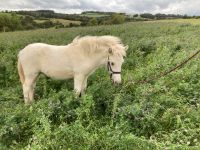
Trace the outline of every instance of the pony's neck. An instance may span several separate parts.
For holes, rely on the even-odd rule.
[[[102,53],[100,54],[96,54],[88,58],[90,62],[91,68],[89,69],[94,70],[95,70],[101,66],[106,64],[108,60],[108,55],[106,53]]]
[[[93,59],[94,57],[94,60],[98,66],[100,66],[106,63],[107,63],[108,59],[108,55],[105,53],[101,53],[103,54],[98,54],[94,55]]]

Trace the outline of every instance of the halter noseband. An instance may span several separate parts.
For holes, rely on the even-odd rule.
[[[121,74],[121,72],[119,72],[113,71],[111,65],[110,60],[108,55],[107,69],[109,69],[107,70],[111,72],[110,77],[111,79],[112,77],[112,75],[115,74]]]

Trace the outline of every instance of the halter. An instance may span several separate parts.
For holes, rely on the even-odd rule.
[[[111,79],[112,77],[112,75],[115,74],[121,74],[121,72],[119,72],[113,71],[111,65],[110,60],[108,55],[107,69],[109,69],[107,70],[111,72],[110,77]]]

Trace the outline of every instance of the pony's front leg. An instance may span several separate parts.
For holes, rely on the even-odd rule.
[[[85,79],[85,75],[79,74],[77,75],[75,75],[74,78],[74,89],[76,93],[77,96],[81,97],[82,92],[84,84]]]
[[[85,77],[82,88],[82,92],[86,92],[85,91],[87,87],[87,78],[89,77]]]

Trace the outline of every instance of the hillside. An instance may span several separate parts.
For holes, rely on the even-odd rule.
[[[188,63],[181,69],[177,70],[166,76],[146,84],[140,84],[134,83],[140,80],[147,79],[169,69],[185,59],[200,48],[200,26],[186,23],[166,22],[155,22],[143,22],[127,23],[120,25],[69,28],[61,29],[53,29],[0,33],[0,124],[0,149],[64,149],[90,149],[94,150],[105,149],[121,149],[154,150],[175,149],[196,150],[200,149],[200,59],[199,55]],[[77,35],[83,36],[88,35],[110,35],[119,36],[125,44],[129,45],[129,49],[123,66],[122,73],[123,84],[119,86],[113,86],[105,67],[97,70],[94,74],[89,77],[88,86],[86,94],[83,98],[79,99],[74,98],[73,93],[73,80],[61,81],[56,81],[41,75],[37,83],[35,94],[36,102],[31,106],[25,106],[23,101],[21,85],[20,84],[16,66],[18,52],[28,44],[38,42],[60,45],[65,45],[71,42]]]
[[[82,23],[79,21],[75,21],[71,20],[61,19],[60,19],[53,18],[49,20],[51,21],[56,24],[56,23],[60,23],[64,26],[70,26],[70,22],[71,23],[75,25],[79,25],[78,26]],[[39,19],[41,20],[34,20],[36,23],[41,24],[39,23],[43,23],[47,20],[43,19]]]
[[[106,25],[121,24],[127,22],[149,21],[164,20],[169,20],[169,19],[173,20],[178,19],[178,20],[185,19],[192,19],[194,20],[200,18],[199,16],[194,16],[167,14],[151,14],[147,13],[139,14],[130,14],[115,12],[107,12],[91,11],[87,11],[83,12],[80,14],[69,14],[57,13],[51,10],[37,10],[33,11],[10,11],[0,12],[0,32],[5,32],[21,30],[30,30],[42,28],[57,28],[55,29],[61,28],[65,28],[83,26],[89,26]]]
[[[86,11],[84,12],[83,12],[79,15],[82,16],[90,17],[94,18],[95,16],[95,18],[104,17],[110,16],[116,13],[114,12],[105,12],[91,11]]]

